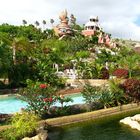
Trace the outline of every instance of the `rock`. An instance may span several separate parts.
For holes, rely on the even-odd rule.
[[[139,114],[137,115],[136,115],[132,117],[127,117],[121,120],[120,119],[120,123],[122,123],[130,126],[131,128],[136,129],[140,131],[140,125],[138,121],[139,119],[140,121],[140,114]]]
[[[140,123],[140,114],[138,114],[132,117],[130,118],[135,121],[139,121]]]
[[[131,117],[127,117],[121,120],[120,119],[120,123],[129,124],[131,120]]]
[[[32,140],[30,138],[26,137],[21,140]]]
[[[129,124],[130,127],[134,129],[136,129],[140,131],[140,124],[136,121],[131,121]]]
[[[47,130],[41,130],[41,132],[37,135],[31,138],[26,137],[21,140],[46,140],[48,136]]]
[[[48,136],[47,130],[42,130],[39,134],[40,140],[46,140]]]

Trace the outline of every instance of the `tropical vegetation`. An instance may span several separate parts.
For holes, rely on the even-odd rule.
[[[19,90],[20,98],[28,103],[27,107],[21,116],[17,115],[12,119],[13,128],[5,131],[2,135],[5,139],[19,139],[34,132],[36,125],[37,118],[36,115],[42,118],[55,117],[57,116],[68,115],[79,112],[78,113],[116,106],[133,102],[140,102],[140,80],[139,65],[140,55],[134,51],[133,47],[125,46],[125,43],[118,39],[116,39],[116,47],[110,48],[104,44],[98,44],[98,36],[89,37],[84,37],[80,32],[83,28],[75,23],[71,26],[75,32],[75,35],[66,37],[61,40],[55,35],[53,29],[46,29],[46,20],[42,21],[44,30],[39,29],[40,24],[37,20],[34,25],[28,24],[26,20],[23,20],[23,26],[16,26],[5,24],[0,25],[0,78],[4,79],[4,82],[0,82],[0,89],[18,88]],[[73,101],[71,99],[59,94],[59,91],[66,88],[66,84],[65,83],[68,77],[58,75],[58,72],[63,72],[68,69],[73,69],[76,73],[76,79],[108,79],[109,84],[101,86],[92,86],[86,83],[81,93],[85,100],[87,106],[68,106],[64,104]],[[55,102],[59,102],[62,106],[58,107],[54,106]],[[50,21],[53,26],[54,20],[52,18]],[[8,84],[4,84],[6,79],[8,79]]]

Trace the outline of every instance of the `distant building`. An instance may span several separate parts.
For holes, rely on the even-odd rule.
[[[88,22],[85,24],[84,29],[82,32],[83,35],[86,36],[90,36],[95,35],[95,33],[100,31],[101,29],[100,25],[99,24],[98,16],[96,17],[90,17]]]
[[[55,34],[60,37],[62,37],[59,39],[61,39],[65,36],[69,35],[73,35],[73,32],[71,28],[68,23],[69,21],[69,19],[67,15],[68,15],[66,9],[64,12],[63,10],[59,16],[60,21],[60,25],[59,23],[56,27],[54,27]]]

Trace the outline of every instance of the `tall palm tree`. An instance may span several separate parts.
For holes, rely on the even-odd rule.
[[[22,20],[23,25],[25,26],[27,23],[27,21],[26,20]]]
[[[46,21],[44,20],[42,21],[43,25],[43,30],[45,30]]]
[[[52,24],[53,27],[54,19],[50,19],[50,23]]]
[[[35,21],[36,28],[41,24],[37,21]]]
[[[26,53],[24,52],[29,53],[30,53],[31,44],[30,43],[28,39],[24,37],[14,37],[12,42],[11,45],[12,43],[13,55],[13,63],[16,64],[17,62],[16,57],[16,53],[22,53],[20,52],[24,53],[22,52]],[[20,57],[20,60],[17,61],[22,61]]]

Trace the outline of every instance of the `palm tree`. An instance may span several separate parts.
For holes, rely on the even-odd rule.
[[[123,58],[120,60],[118,61],[120,62],[118,62],[120,66],[128,70],[129,70],[129,76],[131,79],[132,73],[132,71],[138,68],[139,68],[139,66],[140,56],[137,54],[133,54],[128,56],[127,56]]]
[[[72,13],[70,16],[70,23],[71,25],[75,25],[76,23],[76,19],[74,15]]]
[[[30,44],[28,39],[24,37],[14,37],[12,42],[13,54],[13,61],[14,65],[17,63],[16,56],[17,51],[19,53],[23,52],[22,53],[28,52],[26,53],[30,53],[30,50],[31,44]],[[22,61],[21,57],[20,60],[17,61]]]
[[[42,21],[43,25],[43,30],[45,30],[46,21],[44,20]]]
[[[27,23],[27,21],[26,20],[22,20],[23,25],[25,26]]]
[[[50,23],[52,24],[53,27],[54,19],[50,19]]]
[[[37,21],[35,21],[36,28],[41,24]]]

